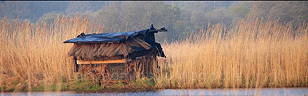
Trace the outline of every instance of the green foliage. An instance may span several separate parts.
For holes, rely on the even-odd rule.
[[[137,79],[135,81],[131,81],[130,83],[130,87],[131,86],[135,88],[151,88],[155,86],[155,82],[153,78],[141,78]]]
[[[42,91],[46,90],[55,91],[57,88],[56,84],[48,85],[40,84],[42,85],[36,86],[38,87],[34,87],[30,90],[33,91]],[[27,90],[27,89],[26,88],[26,90]]]
[[[124,83],[119,81],[120,82],[117,82],[111,85],[106,85],[107,88],[116,89],[124,88],[125,86],[125,84]]]
[[[94,82],[89,80],[77,80],[72,82],[68,85],[68,89],[71,90],[76,90],[80,91],[81,90],[88,91],[92,91],[101,90],[102,88],[101,86]]]

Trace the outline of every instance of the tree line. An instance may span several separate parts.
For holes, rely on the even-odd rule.
[[[153,24],[158,27],[166,27],[169,32],[158,34],[157,36],[158,40],[162,42],[166,41],[169,42],[186,38],[190,34],[207,28],[207,26],[214,24],[221,24],[228,26],[247,16],[261,18],[271,20],[278,20],[286,23],[291,22],[296,24],[307,23],[308,17],[308,2],[302,1],[284,1],[278,2],[270,1],[254,2],[232,1],[209,1],[203,2],[199,1],[179,2],[166,1],[162,2],[105,2],[102,1],[98,2],[91,1],[77,2],[18,2],[0,1],[0,18],[6,17],[15,18],[27,19],[34,23],[43,21],[47,22],[51,22],[59,16],[74,16],[79,15],[88,17],[91,23],[99,25],[104,27],[104,32],[112,32],[131,31],[143,29],[151,24]]]

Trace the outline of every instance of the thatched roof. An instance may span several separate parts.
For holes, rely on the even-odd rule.
[[[132,32],[119,32],[111,33],[89,34],[83,34],[83,33],[79,35],[75,38],[68,40],[67,40],[63,43],[74,43],[74,45],[71,49],[69,53],[70,56],[72,56],[85,59],[97,59],[101,58],[120,57],[134,57],[145,54],[153,54],[158,56],[165,57],[160,44],[156,42],[155,41],[154,33],[156,33],[160,31],[168,31],[164,28],[160,28],[162,29],[156,30],[152,25],[151,28],[144,30]]]
[[[95,59],[95,57],[100,58],[98,57],[103,57],[122,56],[128,56],[129,54],[130,53],[147,50],[151,48],[151,47],[149,44],[142,40],[138,39],[132,39],[121,43],[110,43],[92,44],[74,44],[73,49],[72,47],[69,53],[70,57],[71,56],[81,57],[85,59]]]

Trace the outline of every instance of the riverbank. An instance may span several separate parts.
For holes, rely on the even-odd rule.
[[[56,85],[58,84],[40,86],[29,88],[24,87],[24,89],[19,89],[21,88],[15,89],[14,88],[8,89],[4,89],[2,86],[0,92],[49,92],[62,92],[71,91],[77,93],[113,93],[138,92],[145,92],[163,90],[167,89],[176,90],[189,90],[204,89],[208,90],[223,89],[231,90],[232,89],[257,89],[276,88],[308,88],[308,86],[306,85],[299,86],[295,87],[290,86],[280,87],[267,87],[257,88],[253,87],[249,88],[241,87],[234,88],[230,87],[231,88],[222,87],[208,88],[210,87],[196,88],[198,87],[192,88],[181,88],[177,87],[163,88],[157,87],[156,83],[151,79],[137,79],[139,80],[131,81],[128,83],[124,83],[120,82],[106,85],[98,85],[98,83],[91,81],[78,81],[67,83],[63,83]]]

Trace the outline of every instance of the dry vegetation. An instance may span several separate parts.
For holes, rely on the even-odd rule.
[[[225,28],[220,25],[209,26],[207,30],[201,31],[184,41],[167,44],[162,45],[167,56],[167,64],[162,64],[162,74],[155,78],[157,88],[199,88],[232,87],[230,88],[244,87],[248,88],[255,87],[283,87],[287,86],[292,87],[308,86],[308,24],[303,24],[295,29],[291,24],[282,24],[275,21],[268,21],[264,22],[258,19],[256,20],[241,20],[231,28]],[[19,90],[26,89],[30,90],[35,87],[42,85],[50,85],[55,84],[59,91],[63,83],[67,83],[74,79],[72,63],[71,59],[68,55],[68,51],[72,46],[72,44],[64,44],[63,41],[74,37],[83,32],[88,33],[93,33],[102,32],[102,28],[88,23],[88,19],[81,17],[61,17],[49,24],[42,22],[35,24],[25,21],[2,19],[0,21],[0,88],[3,90]]]
[[[308,41],[308,24],[302,24],[295,29],[291,24],[282,24],[276,21],[267,21],[263,22],[259,19],[253,20],[241,20],[230,29],[225,28],[220,25],[209,26],[207,31],[201,31],[197,34],[193,35],[185,41],[168,44],[163,45],[168,58],[167,60],[169,63],[162,69],[168,69],[171,73],[164,72],[161,76],[156,79],[158,88],[214,88],[218,87],[229,88],[237,88],[242,87],[246,88],[277,87],[293,87],[308,86]]]
[[[35,24],[33,24],[28,21],[21,21],[17,19],[13,20],[3,19],[0,20],[0,53],[0,85],[1,89],[6,90],[30,90],[34,87],[37,87],[42,85],[49,85],[56,84],[57,88],[60,88],[62,81],[66,82],[74,78],[72,68],[73,61],[68,57],[68,50],[73,46],[70,44],[64,44],[63,41],[69,39],[78,35],[83,32],[87,33],[90,32],[100,32],[102,28],[90,25],[87,18],[79,17],[59,17],[50,24],[46,24],[46,22],[42,22]]]

